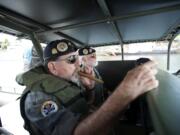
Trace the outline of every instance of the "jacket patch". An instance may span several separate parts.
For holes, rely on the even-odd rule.
[[[48,116],[49,115],[58,111],[58,105],[53,101],[46,101],[42,104],[41,108],[41,112],[44,117]]]

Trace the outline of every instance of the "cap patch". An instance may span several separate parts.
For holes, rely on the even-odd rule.
[[[68,50],[68,46],[67,43],[63,42],[62,42],[58,44],[57,47],[58,51],[60,52],[64,52]]]
[[[86,55],[88,54],[88,49],[83,49],[83,54]]]
[[[53,101],[45,101],[41,107],[41,113],[44,117],[48,117],[47,116],[58,111],[58,107],[56,103]]]
[[[92,53],[92,49],[89,49],[89,52]]]
[[[56,48],[52,48],[52,54],[57,54],[58,53]]]
[[[77,49],[76,45],[72,42],[68,40],[64,39],[60,40],[56,40],[52,41],[49,43],[47,45],[44,50],[43,54],[43,58],[44,58],[46,64],[50,61],[56,60],[56,58],[58,58],[60,56],[65,55],[72,52],[76,52],[77,50]]]

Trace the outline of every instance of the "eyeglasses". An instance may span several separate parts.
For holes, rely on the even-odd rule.
[[[77,61],[78,57],[78,55],[72,55],[64,59],[57,59],[60,61],[65,61],[69,64],[73,64]]]

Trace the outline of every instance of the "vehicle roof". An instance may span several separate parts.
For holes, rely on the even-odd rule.
[[[93,46],[97,46],[117,44],[122,44],[151,41],[163,40],[170,39],[173,35],[179,31],[180,25],[180,0],[150,0],[146,1],[140,0],[42,0],[4,0],[0,2],[0,29],[1,31],[17,35],[18,36],[24,36],[18,29],[18,31],[7,28],[7,21],[10,21],[18,25],[20,25],[37,34],[41,42],[48,42],[56,39],[65,38],[71,39],[75,42],[79,44]]]

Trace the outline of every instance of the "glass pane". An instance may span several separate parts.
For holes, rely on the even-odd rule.
[[[6,34],[0,33],[0,78],[0,105],[3,105],[12,101],[15,101],[21,94],[24,89],[24,87],[17,84],[16,80],[15,82],[16,75],[23,72],[28,70],[27,67],[30,62],[31,62],[32,56],[31,51],[33,46],[31,41],[27,39],[19,39],[15,36],[10,35]]]
[[[180,33],[174,40],[172,43],[171,47],[170,60],[170,72],[174,73],[178,71],[179,69],[180,71]]]
[[[167,64],[167,54],[168,42],[166,41],[161,41],[157,42],[151,42],[139,43],[129,44],[124,46],[125,58],[124,56],[125,60],[133,60],[144,57],[147,58],[149,58],[153,60],[156,60],[158,63],[159,68],[164,69],[162,70],[166,70]]]
[[[167,54],[168,42],[166,41],[163,41],[159,42],[150,42],[140,43],[126,44],[122,47],[124,47],[124,59],[127,60],[135,60],[143,57],[152,59],[156,60],[159,64],[158,63],[160,69],[166,70],[167,64]],[[121,49],[120,45],[112,45],[114,46],[98,47],[95,48],[97,52],[97,60],[99,61],[116,60],[121,60],[122,56],[121,55]]]
[[[121,60],[121,49],[120,45],[114,45],[112,46],[107,46],[97,47],[95,48],[97,56],[97,61],[101,61],[116,60]]]

